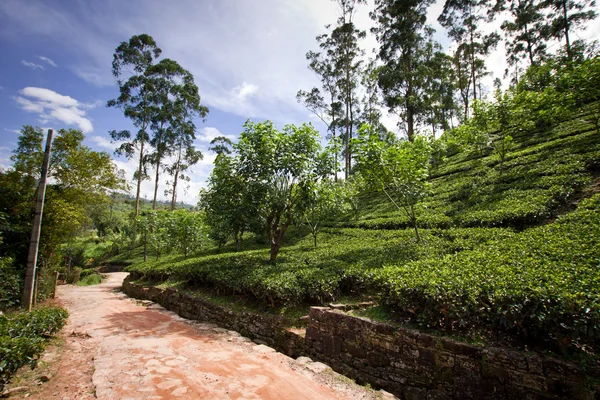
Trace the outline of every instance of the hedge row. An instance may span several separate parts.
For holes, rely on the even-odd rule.
[[[560,218],[552,224],[530,229],[500,241],[491,242],[481,247],[441,258],[432,258],[401,264],[389,265],[375,273],[374,281],[381,293],[381,300],[391,310],[424,326],[451,330],[463,327],[484,326],[514,333],[527,339],[549,341],[558,344],[600,345],[600,238],[600,194],[581,202],[577,211]]]
[[[57,307],[37,309],[31,312],[9,315],[0,315],[0,392],[17,370],[24,365],[29,365],[33,368],[36,364],[39,355],[44,349],[48,338],[63,327],[68,316],[67,311]]]
[[[171,278],[186,281],[191,284],[212,286],[223,292],[250,295],[270,305],[284,305],[306,301],[326,303],[346,294],[378,294],[382,302],[392,311],[426,327],[440,328],[451,331],[466,327],[483,326],[535,340],[546,340],[595,345],[600,343],[600,245],[600,194],[582,202],[576,211],[557,219],[554,223],[517,233],[507,228],[464,228],[422,230],[422,244],[414,243],[412,231],[371,231],[355,229],[329,229],[321,236],[319,249],[312,249],[307,238],[290,247],[283,248],[278,265],[268,264],[266,250],[258,250],[207,256],[183,260],[172,257],[160,261],[143,263],[128,267],[135,277],[161,281]]]

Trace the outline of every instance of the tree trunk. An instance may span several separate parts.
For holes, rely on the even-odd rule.
[[[473,99],[477,101],[477,90],[476,79],[475,62],[475,58],[474,35],[474,27],[470,26],[470,45],[471,67],[471,77],[473,84]]]
[[[147,232],[144,232],[144,242],[143,259],[145,263],[147,260]]]
[[[156,208],[157,195],[159,178],[159,168],[160,164],[158,160],[156,164],[155,184],[154,192],[153,205],[152,209],[155,210]]]
[[[157,193],[158,189],[159,181],[159,173],[162,155],[161,152],[162,137],[162,133],[159,136],[156,147],[157,151],[157,159],[155,165],[156,170],[155,179],[155,183],[153,203],[153,210],[157,209],[156,208]],[[161,122],[160,131],[162,132],[163,126]]]
[[[177,194],[177,190],[178,176],[180,168],[181,157],[182,149],[182,142],[180,142],[180,143],[177,162],[176,164],[176,168],[174,176],[173,187],[172,199],[171,204],[171,210],[175,209]]]
[[[334,109],[333,103],[334,105],[334,96],[332,91],[330,91],[331,95],[331,119],[332,117],[331,127],[332,137],[334,146],[334,150],[335,172],[334,181],[337,182],[338,180],[338,170],[337,172],[338,164],[338,157],[336,137],[335,109]]]
[[[349,171],[349,118],[348,105],[346,102],[346,115],[345,122],[346,132],[344,140],[345,148],[345,170],[344,175],[346,181],[348,179]]]
[[[139,204],[141,187],[142,171],[143,167],[144,145],[144,140],[145,132],[146,131],[142,130],[142,135],[140,143],[140,154],[138,170],[137,185],[136,195],[135,208],[134,217],[137,217],[139,214]]]
[[[569,23],[568,19],[567,0],[562,0],[562,4],[564,23],[564,31],[566,43],[566,47],[567,55],[569,63],[572,63],[572,55],[570,42],[569,35]]]
[[[421,239],[417,224],[416,216],[414,214],[414,210],[413,206],[410,206],[411,217],[411,221],[415,232],[416,238],[417,243],[420,243]]]

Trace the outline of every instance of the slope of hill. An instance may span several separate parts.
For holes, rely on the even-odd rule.
[[[494,154],[454,153],[433,176],[431,194],[418,209],[423,241],[416,244],[405,217],[392,209],[382,197],[370,194],[362,195],[359,218],[323,229],[316,249],[308,232],[301,227],[290,231],[276,265],[267,264],[266,250],[259,240],[247,240],[241,253],[231,247],[203,249],[188,259],[176,254],[129,267],[134,277],[159,283],[167,280],[197,287],[212,287],[223,293],[242,295],[271,306],[282,306],[302,303],[319,304],[350,297],[375,296],[392,319],[450,332],[484,331],[488,328],[527,340],[542,340],[552,344],[567,341],[578,346],[597,344],[600,333],[600,270],[600,195],[593,195],[600,159],[600,141],[594,128],[579,117],[548,130],[515,137],[515,144],[508,155],[502,175],[495,166],[498,162]]]

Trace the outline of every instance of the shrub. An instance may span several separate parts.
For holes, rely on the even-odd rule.
[[[21,280],[19,274],[14,267],[12,258],[6,257],[0,257],[0,310],[7,310],[19,304],[21,293]]]
[[[66,310],[57,307],[37,309],[29,313],[16,314],[9,316],[0,314],[0,391],[6,385],[17,370],[24,365],[35,367],[39,355],[44,349],[48,338],[63,327],[68,316]]]
[[[98,274],[94,273],[92,274],[86,275],[84,278],[80,279],[77,283],[78,286],[88,286],[97,284],[101,283],[102,279],[102,276]]]

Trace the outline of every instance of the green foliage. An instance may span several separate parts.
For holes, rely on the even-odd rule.
[[[596,245],[600,239],[600,194],[582,202],[576,212],[559,218],[555,223],[528,230],[501,241],[494,241],[477,248],[441,258],[431,258],[403,264],[390,265],[378,271],[375,277],[381,290],[381,299],[390,309],[427,327],[443,328],[448,331],[487,326],[521,336],[533,341],[548,341],[555,345],[567,343],[595,345],[600,344],[600,315],[598,304],[600,248]]]
[[[359,132],[360,137],[354,142],[357,152],[357,168],[361,171],[367,182],[374,190],[383,192],[397,209],[404,212],[415,230],[417,241],[420,240],[415,209],[418,202],[425,196],[428,186],[428,164],[431,151],[428,141],[420,135],[411,141],[400,141],[391,145],[381,141],[378,134],[367,125],[363,125]]]
[[[185,210],[178,210],[174,211],[148,211],[143,213],[136,218],[136,223],[138,230],[142,237],[142,241],[145,251],[149,246],[157,259],[166,253],[180,251],[187,257],[190,252],[196,251],[206,242],[207,236],[207,230],[205,226],[203,214]]]
[[[13,259],[9,257],[0,257],[0,311],[9,309],[19,304],[22,288],[22,278],[14,266]]]
[[[80,279],[77,283],[78,286],[87,286],[94,285],[98,284],[102,282],[102,277],[101,275],[96,273],[92,273],[85,276]]]
[[[64,325],[69,313],[60,308],[41,308],[28,313],[22,313],[10,315],[0,315],[0,391],[6,385],[17,370],[24,365],[35,367],[38,357],[44,349],[48,338],[60,330]]]

